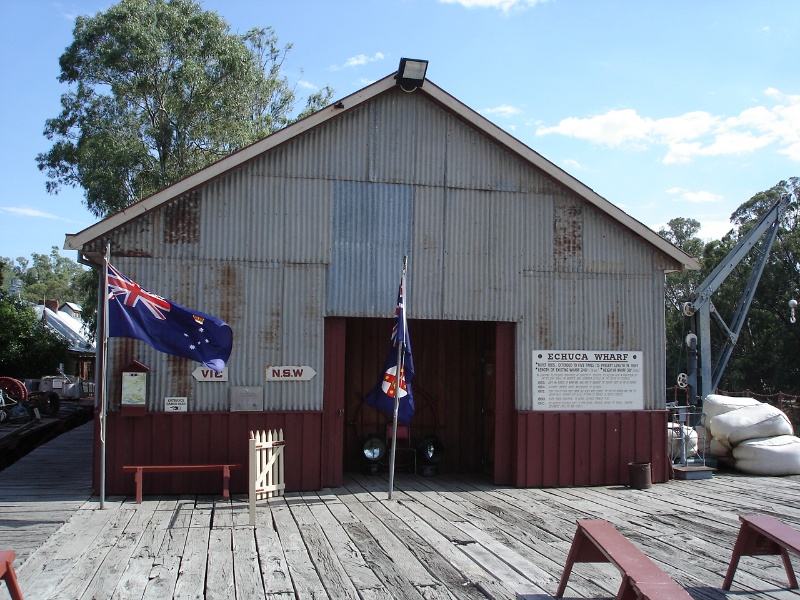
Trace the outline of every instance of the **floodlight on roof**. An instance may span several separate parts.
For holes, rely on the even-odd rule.
[[[398,71],[395,77],[398,85],[405,89],[415,89],[423,85],[428,64],[428,60],[422,60],[405,58],[401,58]]]

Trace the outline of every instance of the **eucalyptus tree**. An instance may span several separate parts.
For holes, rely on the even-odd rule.
[[[0,375],[20,379],[39,377],[43,374],[54,373],[59,364],[68,361],[68,345],[67,341],[48,329],[42,321],[37,318],[32,306],[26,302],[5,292],[0,290],[0,357]]]
[[[666,355],[666,381],[668,386],[675,386],[678,374],[686,371],[687,353],[685,338],[689,332],[687,320],[683,313],[682,304],[690,299],[697,286],[703,280],[699,271],[683,271],[667,275],[665,291]],[[705,243],[697,236],[702,224],[695,219],[678,217],[671,220],[659,230],[658,234],[691,256],[701,261],[705,250]]]
[[[793,177],[757,194],[739,206],[730,217],[735,229],[730,239],[722,241],[724,247],[732,245],[754,225],[762,215],[768,211],[783,194],[789,194],[791,201],[781,215],[778,232],[745,322],[722,384],[729,389],[748,389],[763,393],[784,392],[800,395],[800,365],[796,351],[800,345],[800,329],[790,321],[789,299],[800,300],[800,203],[800,178]],[[717,301],[718,310],[731,314],[748,274],[738,268],[731,276],[731,284]]]
[[[329,102],[333,92],[327,87],[307,97],[305,109],[295,116],[298,100],[294,87],[283,74],[282,67],[292,44],[281,47],[271,27],[254,28],[241,35],[232,32],[227,22],[215,12],[207,11],[191,0],[124,0],[92,17],[77,17],[72,41],[60,58],[60,81],[70,87],[61,97],[61,114],[46,121],[44,135],[54,143],[49,151],[37,155],[38,168],[46,173],[48,192],[57,193],[61,186],[83,187],[86,205],[98,218],[114,212],[164,187],[226,155],[269,134]]]
[[[699,284],[717,265],[726,260],[734,246],[777,201],[784,194],[789,194],[792,199],[781,216],[778,232],[739,336],[720,385],[723,390],[737,392],[748,390],[761,394],[781,392],[800,395],[800,363],[797,359],[797,349],[800,345],[800,327],[790,322],[789,299],[800,300],[800,208],[798,201],[800,178],[791,178],[753,196],[740,205],[730,217],[731,229],[722,239],[705,242],[696,237],[700,223],[691,219],[674,219],[659,234],[701,260],[701,271],[675,274],[668,277],[666,301],[667,345],[667,384],[673,385],[677,373],[685,370],[686,359],[685,336],[688,332],[687,323],[681,312],[682,302],[689,299]],[[751,273],[756,254],[752,251],[729,274],[712,299],[714,307],[724,322],[730,323]],[[712,358],[724,337],[712,320]]]

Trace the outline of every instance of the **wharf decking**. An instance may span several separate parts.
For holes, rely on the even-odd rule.
[[[798,599],[798,592],[785,589],[787,582],[779,556],[743,557],[730,592],[720,590],[739,524],[738,514],[770,514],[800,529],[800,477],[764,478],[718,473],[710,480],[672,481],[639,491],[620,486],[532,489],[494,486],[485,478],[449,476],[427,478],[397,473],[393,500],[388,500],[386,476],[346,475],[344,486],[307,493],[294,493],[259,503],[257,528],[249,525],[246,498],[234,496],[229,502],[214,496],[148,497],[138,506],[132,497],[109,497],[103,511],[90,490],[91,428],[91,423],[59,437],[0,473],[0,549],[17,549],[16,569],[26,599],[73,598],[226,598],[476,599],[548,598],[556,590],[578,518],[607,518],[697,599],[747,598]],[[621,583],[619,573],[609,564],[576,564],[565,597],[611,598]],[[8,596],[0,584],[0,600]]]

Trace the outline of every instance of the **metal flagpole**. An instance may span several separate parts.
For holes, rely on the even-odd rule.
[[[394,391],[394,405],[392,429],[392,439],[390,459],[389,485],[388,500],[392,500],[395,466],[395,461],[397,437],[397,430],[399,406],[399,401],[401,376],[403,372],[403,360],[404,356],[406,313],[405,306],[406,300],[405,285],[405,281],[407,265],[407,256],[404,256],[400,287],[402,292],[403,308],[402,307],[403,315],[402,324],[398,318],[397,329],[397,341],[401,339],[400,327],[403,327],[402,342],[398,343],[397,348],[396,369],[395,378],[393,383]]]
[[[110,243],[106,249],[103,267],[102,290],[103,301],[102,306],[103,313],[102,318],[102,344],[101,351],[102,367],[100,371],[102,379],[100,390],[101,397],[100,412],[100,442],[101,446],[100,467],[100,508],[104,509],[106,485],[106,424],[108,389],[108,371],[107,367],[108,359],[108,265],[110,258]]]
[[[392,439],[390,461],[389,484],[388,500],[392,499],[394,477],[396,448],[397,428],[399,405],[400,375],[402,371],[403,349],[403,343],[398,344],[396,374],[393,386],[395,388],[393,420],[392,429]]]

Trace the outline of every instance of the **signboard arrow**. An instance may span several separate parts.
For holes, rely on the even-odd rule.
[[[218,374],[213,370],[208,367],[203,366],[199,366],[192,372],[192,376],[198,381],[204,382],[209,381],[224,382],[228,382],[228,367],[224,368],[222,373]]]
[[[266,381],[307,381],[311,379],[316,375],[316,371],[311,366],[268,366],[266,369]]]

